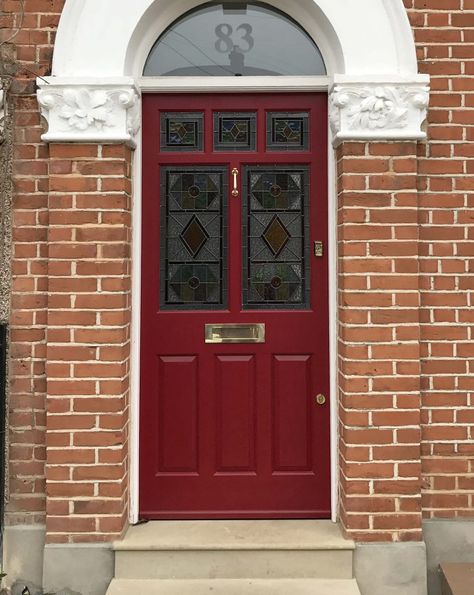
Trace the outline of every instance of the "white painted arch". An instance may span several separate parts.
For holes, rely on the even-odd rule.
[[[52,74],[56,77],[111,77],[130,76],[135,78],[141,75],[146,58],[154,42],[170,24],[186,12],[206,2],[206,0],[78,0],[67,0],[62,15],[56,40]],[[364,75],[412,76],[417,74],[416,51],[408,18],[402,0],[266,0],[267,3],[287,13],[304,27],[320,48],[325,59],[329,74]]]

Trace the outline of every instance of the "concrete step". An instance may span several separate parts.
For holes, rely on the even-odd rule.
[[[124,540],[115,544],[115,577],[119,579],[324,579],[351,579],[354,543],[343,538],[337,525],[328,521],[280,520],[276,521],[166,521],[154,522],[130,528]]]
[[[252,579],[221,579],[199,580],[150,580],[128,579],[114,579],[109,587],[106,595],[210,595],[271,595],[361,595],[355,580],[277,579],[270,580]]]

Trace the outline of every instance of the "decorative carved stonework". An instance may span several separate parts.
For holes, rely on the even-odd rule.
[[[419,82],[400,82],[391,84],[380,82],[362,84],[354,81],[348,81],[336,80],[330,94],[329,107],[331,127],[335,145],[345,140],[413,140],[426,138],[426,133],[421,129],[426,118],[429,101],[429,88],[424,78]]]
[[[43,114],[49,125],[48,131],[42,137],[45,142],[124,142],[133,146],[140,126],[140,94],[130,78],[115,84],[99,84],[95,82],[77,81],[69,82],[49,77],[48,84],[39,80],[38,100]]]
[[[335,75],[329,98],[330,122],[335,146],[345,140],[415,140],[427,138],[422,126],[426,118],[429,101],[429,77],[422,75],[414,75],[408,79],[404,78],[385,80],[381,77]],[[50,77],[46,81],[39,79],[38,99],[44,116],[48,122],[49,128],[42,138],[47,142],[122,142],[135,146],[135,138],[140,127],[141,115],[140,92],[131,78],[112,79],[103,83],[96,79],[73,79]]]

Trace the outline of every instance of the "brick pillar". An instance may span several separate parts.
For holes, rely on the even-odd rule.
[[[55,543],[95,541],[108,541],[120,535],[126,525],[128,504],[127,481],[130,327],[130,280],[131,215],[130,150],[122,146],[104,146],[80,144],[50,145],[49,244],[48,281],[49,287],[47,353],[47,541]]]
[[[349,536],[361,541],[404,541],[421,539],[420,354],[417,170],[416,144],[411,142],[369,143],[344,143],[338,150],[338,228],[340,459],[340,511],[343,524]]]

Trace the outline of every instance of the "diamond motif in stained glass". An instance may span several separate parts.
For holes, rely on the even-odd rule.
[[[196,122],[184,122],[169,120],[168,125],[168,145],[189,146],[194,146],[196,143]]]
[[[271,151],[296,151],[307,150],[309,147],[309,133],[310,117],[308,112],[267,112],[267,149]]]
[[[187,151],[198,151],[202,150],[203,133],[203,114],[198,112],[161,112],[161,131],[160,135],[161,139],[161,150],[174,152]]]
[[[180,237],[190,254],[195,258],[203,247],[209,238],[209,236],[199,220],[196,216],[193,216],[181,234]]]
[[[227,216],[228,168],[223,166],[201,166],[191,167],[161,166],[161,264],[160,268],[161,286],[161,308],[181,310],[216,309],[225,307],[227,300],[227,275],[226,268],[227,246],[227,233],[226,222]]]
[[[281,119],[274,119],[274,126],[273,135],[275,143],[288,143],[302,145],[303,123],[302,119],[289,119],[285,120]]]
[[[248,145],[249,143],[249,120],[225,119],[223,117],[221,127],[221,142],[240,143]]]
[[[281,252],[291,237],[281,220],[278,216],[274,216],[272,220],[265,230],[262,236],[273,253],[276,257]]]
[[[251,151],[255,150],[256,144],[256,113],[252,112],[214,112],[214,150],[219,151]]]
[[[308,307],[310,302],[309,263],[309,168],[304,166],[283,166],[249,166],[245,168],[243,187],[244,209],[243,230],[246,241],[243,248],[243,304],[245,309],[278,309],[287,308],[294,309]]]

